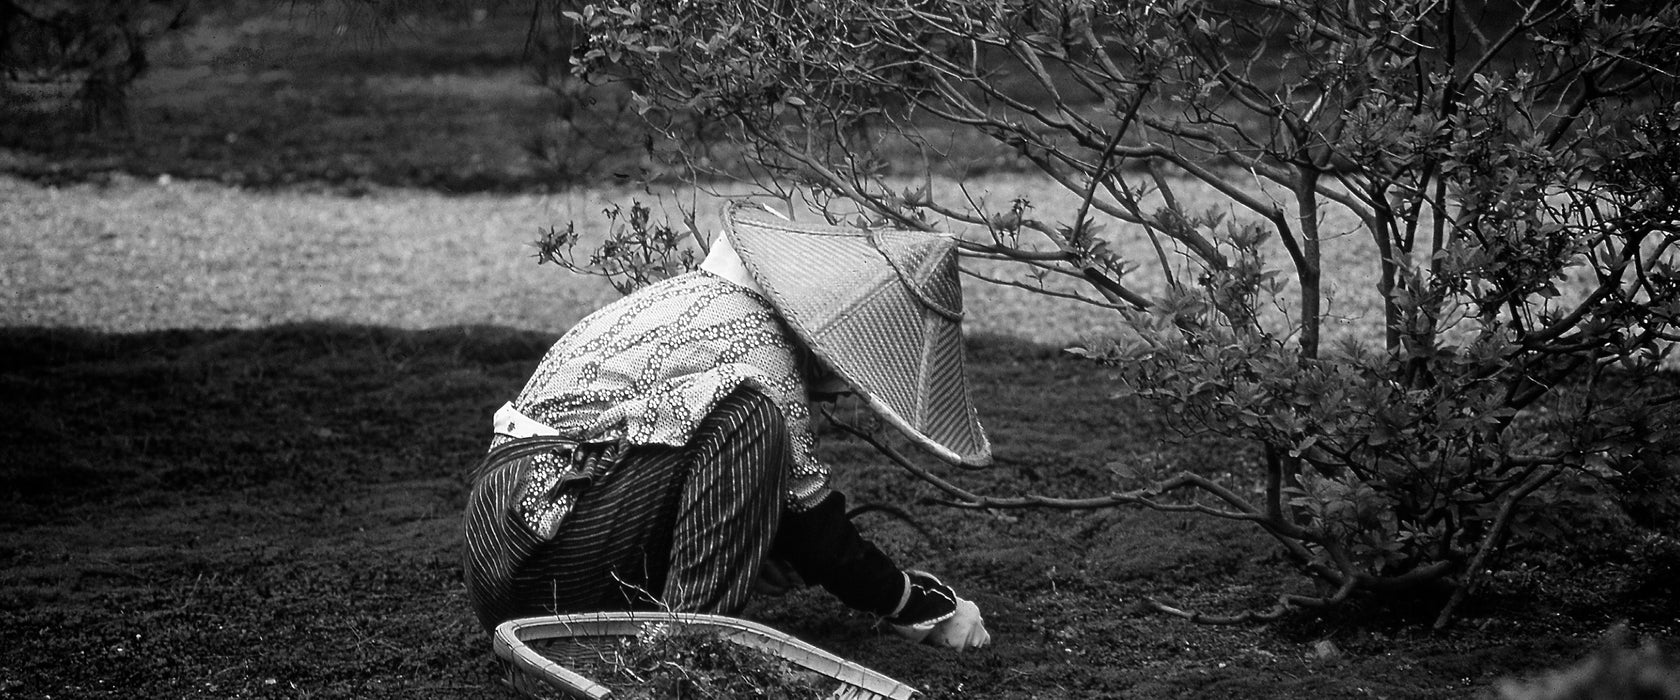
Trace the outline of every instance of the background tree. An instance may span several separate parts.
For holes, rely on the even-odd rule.
[[[1673,484],[1675,395],[1641,379],[1667,358],[1680,308],[1674,248],[1680,229],[1680,111],[1673,71],[1680,63],[1679,9],[1603,2],[1428,0],[1334,3],[1287,0],[958,0],[794,2],[658,0],[583,4],[564,14],[583,36],[574,58],[575,75],[600,83],[620,80],[655,126],[689,118],[721,125],[744,157],[728,168],[711,158],[685,161],[692,181],[744,183],[837,221],[960,232],[973,276],[1111,308],[1134,333],[1075,347],[1180,421],[1186,436],[1232,435],[1257,445],[1262,472],[1221,480],[1190,470],[1146,486],[1079,498],[993,497],[962,490],[866,433],[900,463],[968,507],[1109,507],[1132,504],[1247,521],[1269,533],[1319,589],[1231,619],[1271,618],[1290,608],[1334,606],[1357,596],[1444,592],[1436,625],[1443,625],[1535,497],[1553,485]],[[1076,206],[1038,207],[1027,189],[997,205],[936,185],[928,174],[1013,158],[1075,198]],[[1374,299],[1367,324],[1331,338],[1347,313],[1333,302],[1363,293]],[[1328,288],[1323,274],[1327,265],[1361,265],[1369,290]],[[1365,240],[1368,257],[1330,260],[1325,244],[1345,235]],[[1647,525],[1672,516],[1673,486],[1647,506]],[[1194,185],[1217,194],[1217,203],[1187,192]]]
[[[159,36],[185,26],[192,18],[189,0],[104,0],[96,3],[59,0],[0,0],[0,65],[8,80],[35,82],[72,81],[79,85],[73,97],[79,107],[83,127],[128,126],[127,96],[130,87],[149,67],[148,45]]]

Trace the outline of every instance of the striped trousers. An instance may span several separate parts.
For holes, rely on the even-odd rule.
[[[653,445],[629,447],[600,475],[567,496],[576,499],[552,537],[542,538],[515,509],[533,462],[543,454],[609,451],[611,445],[578,445],[558,438],[536,437],[510,441],[494,448],[477,467],[464,519],[466,583],[471,604],[485,629],[517,617],[605,610],[647,609],[734,614],[744,605],[779,525],[789,460],[786,430],[779,408],[759,391],[742,387],[720,402],[683,447]]]

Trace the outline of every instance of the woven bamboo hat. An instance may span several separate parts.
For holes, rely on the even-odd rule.
[[[963,313],[955,240],[948,236],[912,231],[855,229],[791,222],[749,204],[728,206],[724,216],[726,237],[750,274],[801,340],[862,396],[876,412],[922,446],[949,462],[978,467],[991,463],[990,446],[977,417],[967,382],[960,325]]]

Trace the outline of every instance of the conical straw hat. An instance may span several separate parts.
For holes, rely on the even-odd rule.
[[[729,206],[724,217],[727,239],[749,272],[800,339],[867,400],[875,411],[924,447],[949,462],[980,467],[990,463],[990,447],[971,400],[965,371],[961,321],[963,314],[956,241],[949,236],[913,231],[858,229],[790,222],[748,204]]]

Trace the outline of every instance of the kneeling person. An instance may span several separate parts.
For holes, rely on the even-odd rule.
[[[770,559],[788,564],[804,582],[821,585],[850,607],[882,616],[900,635],[961,650],[990,643],[979,610],[929,573],[901,570],[847,520],[844,496],[828,487],[829,469],[815,457],[810,426],[812,396],[854,389],[885,419],[948,461],[976,465],[989,462],[989,446],[970,402],[962,361],[961,300],[954,240],[934,234],[802,226],[738,204],[730,209],[701,269],[650,285],[586,317],[554,344],[517,398],[497,411],[491,451],[475,470],[465,523],[467,584],[471,603],[486,629],[508,619],[548,614],[664,607],[675,611],[736,614]]]

